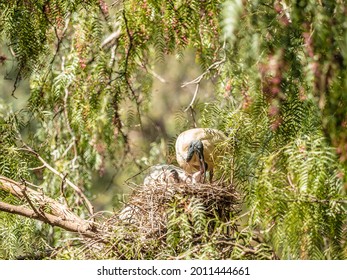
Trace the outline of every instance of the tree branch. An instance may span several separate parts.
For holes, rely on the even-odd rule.
[[[92,238],[96,238],[96,232],[91,231],[83,224],[76,223],[75,221],[69,221],[63,220],[59,217],[49,214],[45,213],[41,214],[36,213],[35,211],[24,206],[19,206],[13,205],[6,203],[0,201],[0,210],[8,213],[15,214],[34,219],[47,223],[53,226],[57,226],[64,229],[68,231],[79,233],[87,237]]]
[[[37,159],[41,161],[43,165],[53,173],[58,176],[63,180],[71,187],[75,190],[78,195],[83,199],[86,205],[88,211],[90,215],[94,215],[94,207],[79,187],[77,186],[67,178],[65,178],[66,176],[60,172],[55,169],[50,165],[36,152],[30,147],[23,142],[23,144],[25,147],[25,149],[20,149],[26,151],[27,151],[35,155]]]
[[[90,222],[79,217],[64,205],[49,197],[42,193],[36,191],[15,181],[3,176],[0,176],[0,189],[8,192],[20,199],[24,198],[30,204],[30,208],[22,205],[18,206],[0,202],[0,210],[10,213],[15,214],[42,221],[53,226],[57,226],[69,231],[78,233],[91,238],[95,237],[99,230],[97,224]],[[48,210],[51,213],[47,213]]]
[[[189,108],[191,108],[193,104],[195,101],[197,94],[198,93],[201,80],[209,73],[212,71],[210,70],[216,69],[222,64],[226,61],[226,58],[222,58],[224,59],[215,62],[208,67],[205,72],[204,72],[196,78],[194,80],[187,82],[183,83],[181,87],[185,87],[189,85],[194,84],[196,85],[196,88],[192,99],[190,103],[184,111],[186,112]]]
[[[59,203],[55,200],[49,197],[42,192],[36,191],[28,187],[25,187],[21,184],[17,182],[6,177],[0,175],[0,189],[4,190],[10,193],[18,198],[24,198],[23,191],[24,188],[30,200],[35,202],[37,204],[43,206],[49,206],[49,210],[51,211],[53,215],[59,216],[67,220],[72,220],[80,222],[84,220],[75,215],[73,212],[64,205]]]

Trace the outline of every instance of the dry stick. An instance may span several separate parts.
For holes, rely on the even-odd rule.
[[[162,83],[169,83],[164,79],[166,78],[164,78],[158,74],[154,71],[150,69],[146,68],[147,72],[154,76],[156,78]]]
[[[37,209],[36,208],[32,201],[31,200],[26,192],[26,188],[25,185],[23,189],[22,187],[22,194],[32,209],[35,213],[36,215],[40,216],[42,215],[42,211],[40,211]]]
[[[42,187],[40,186],[38,186],[32,183],[27,181],[28,180],[22,179],[22,181],[23,185],[33,187],[37,189],[42,190]]]
[[[192,118],[194,127],[195,127],[196,129],[197,125],[195,117],[196,113],[192,106],[193,105],[189,105],[189,106],[191,113]]]
[[[65,203],[66,206],[70,206],[69,205],[64,189],[65,189],[65,184],[66,178],[68,174],[65,174],[64,179],[62,181],[60,188],[61,194],[64,199]]]
[[[165,78],[161,76],[153,70],[147,67],[147,62],[142,63],[138,62],[137,64],[151,75],[156,78],[162,83],[168,83],[168,82]]]
[[[80,223],[84,222],[90,225],[92,224],[82,219],[74,213],[64,205],[51,198],[47,196],[43,193],[36,191],[26,186],[26,187],[19,183],[6,177],[0,175],[0,189],[4,190],[21,199],[24,195],[23,192],[24,188],[28,197],[31,201],[35,201],[38,204],[44,206],[48,206],[53,215],[58,216],[65,220],[76,221]]]
[[[184,111],[185,113],[188,109],[192,108],[192,106],[194,103],[199,89],[200,81],[196,84],[196,88],[192,99],[190,103]],[[186,86],[184,85],[180,86],[182,87]]]
[[[205,76],[207,74],[213,69],[215,69],[217,68],[227,60],[224,57],[222,60],[214,62],[214,63],[209,66],[205,72],[204,72],[199,76],[193,80],[189,82],[183,83],[181,87],[186,87],[187,85],[196,84],[196,88],[191,102],[190,103],[184,111],[185,112],[192,106],[195,101],[199,88],[200,83],[201,81]]]
[[[16,206],[4,203],[0,206],[0,210],[20,215],[42,221],[54,226],[58,226],[69,231],[78,232],[85,236],[92,237],[98,232],[99,232],[100,226],[94,223],[92,223],[79,217],[64,205],[53,199],[45,195],[6,177],[0,175],[0,189],[4,190],[21,199],[25,198],[32,209],[30,209],[24,206]],[[44,209],[49,209],[51,214],[46,213]],[[38,209],[34,204],[39,205]]]
[[[67,178],[66,177],[66,176],[55,169],[44,160],[40,155],[27,145],[24,143],[23,143],[26,148],[27,149],[21,149],[27,151],[33,154],[41,161],[43,165],[53,173],[58,176],[63,180],[65,179],[65,182],[76,191],[76,192],[84,201],[86,205],[88,211],[90,215],[93,215],[94,213],[94,208],[93,206],[85,195],[79,187],[77,186]]]
[[[101,44],[100,47],[104,49],[110,47],[108,48],[112,48],[114,46],[121,35],[121,30],[119,27],[115,32],[111,33]]]

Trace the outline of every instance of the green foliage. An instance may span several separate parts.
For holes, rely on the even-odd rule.
[[[48,234],[50,230],[46,225],[39,224],[35,221],[22,217],[17,217],[13,215],[9,215],[4,212],[0,212],[0,231],[1,235],[0,244],[0,259],[32,258],[40,258],[41,254],[46,255],[43,253],[47,247],[47,242],[50,242],[49,238],[45,237],[45,234]],[[0,198],[1,202],[10,203],[16,205],[21,205],[24,201],[20,201],[7,193],[3,191],[0,191]]]
[[[145,0],[133,2],[128,0],[125,8],[132,14],[128,18],[128,27],[134,35],[129,38],[136,47],[137,51],[142,51],[148,49],[148,46],[154,45],[156,58],[163,58],[164,54],[176,52],[180,53],[190,44],[198,50],[199,60],[203,65],[208,66],[216,51],[219,45],[219,40],[218,36],[219,28],[218,17],[219,9],[219,1],[165,1],[161,2],[160,5],[157,1]]]
[[[268,1],[259,1],[243,6],[243,18],[240,22],[229,21],[225,14],[224,29],[231,45],[230,60],[237,65],[231,74],[228,86],[230,99],[237,94],[244,97],[238,109],[222,117],[232,146],[225,158],[224,171],[238,187],[245,192],[245,201],[249,208],[250,217],[249,224],[266,232],[264,236],[269,243],[273,244],[280,258],[291,259],[320,259],[324,258],[341,259],[345,258],[345,238],[343,233],[346,227],[346,202],[342,180],[346,167],[340,164],[336,155],[336,150],[329,145],[334,137],[330,132],[334,126],[327,128],[326,123],[337,119],[326,115],[326,111],[336,99],[343,100],[344,87],[340,82],[344,75],[339,73],[341,65],[326,54],[339,52],[334,42],[345,32],[333,32],[341,27],[338,23],[342,16],[339,4],[330,7],[325,3],[317,9],[313,8],[316,2],[307,1],[305,12],[294,3],[287,7],[283,1],[276,1],[270,7]],[[332,12],[337,18],[336,25],[322,24]],[[311,72],[325,68],[327,64],[333,65],[329,73]],[[238,1],[228,1],[225,11],[236,5]],[[319,75],[328,75],[330,80],[323,80],[320,89],[317,83],[323,77]],[[333,41],[327,39],[332,33],[336,35]],[[205,118],[209,120],[210,112],[205,111]],[[249,50],[241,46],[254,46]],[[214,114],[214,123],[216,118],[219,114]],[[335,98],[330,98],[331,94],[335,94]],[[325,47],[322,51],[318,45]],[[319,59],[315,60],[315,53]],[[335,83],[339,83],[338,90]],[[312,63],[316,63],[314,69]]]
[[[33,71],[38,70],[48,62],[41,59],[48,54],[48,50],[49,43],[52,39],[54,34],[53,30],[56,32],[64,23],[65,18],[72,12],[76,11],[82,3],[89,5],[94,4],[96,1],[66,1],[58,0],[56,1],[1,1],[0,6],[1,14],[0,18],[1,22],[0,29],[8,39],[12,50],[18,62],[19,70],[19,75],[23,76],[29,74]]]
[[[0,212],[0,232],[2,237],[0,241],[1,248],[0,251],[0,259],[7,259],[24,258],[28,257],[35,258],[44,252],[47,245],[45,239],[48,239],[42,234],[46,231],[41,228],[35,221],[26,218],[20,217],[10,216]]]
[[[174,136],[170,136],[167,155],[163,140],[154,136],[146,118],[156,101],[152,90],[154,65],[165,62],[167,55],[174,55],[181,60],[186,50],[192,51],[203,74],[194,83],[198,87],[202,81],[209,81],[214,87],[209,102],[192,104],[191,114],[197,113],[197,126],[220,128],[227,136],[222,163],[216,171],[225,184],[232,184],[242,193],[246,211],[241,227],[243,233],[224,233],[227,227],[236,223],[238,217],[211,216],[198,198],[177,197],[170,205],[165,243],[153,239],[145,240],[136,235],[136,228],[120,226],[115,230],[113,245],[117,252],[106,257],[130,259],[135,258],[262,258],[277,257],[287,259],[343,259],[347,257],[346,228],[347,141],[346,124],[347,79],[346,74],[347,45],[346,10],[344,1],[275,1],[263,0],[155,1],[149,0],[116,2],[110,8],[103,0],[81,1],[56,0],[52,1],[0,1],[0,35],[13,57],[9,59],[0,53],[0,67],[17,67],[14,91],[22,78],[28,78],[30,85],[27,102],[23,110],[14,113],[0,98],[0,174],[19,181],[24,179],[36,185],[53,198],[62,199],[82,217],[88,217],[88,213],[74,191],[65,185],[61,178],[46,168],[40,169],[41,161],[26,147],[25,143],[41,156],[55,171],[70,179],[91,198],[94,190],[94,179],[114,178],[123,169],[133,173],[148,165],[173,157]],[[56,246],[66,233],[38,226],[35,222],[1,213],[0,228],[3,235],[0,254],[2,258],[15,258],[22,254],[36,254],[34,247],[43,253],[50,246]],[[177,112],[175,134],[194,125],[184,112]],[[83,258],[83,255],[70,248],[60,254],[61,258]],[[153,142],[137,146],[134,134]],[[121,241],[130,235],[134,241],[129,245]],[[13,199],[5,193],[0,193],[1,200]],[[167,98],[177,98],[174,94],[167,93]],[[227,242],[230,250],[222,250]]]
[[[0,136],[1,134],[0,143],[0,175],[12,177],[17,180],[21,180],[29,176],[28,167],[28,163],[30,160],[28,157],[17,149],[16,144],[18,128],[23,125],[23,120],[21,120],[20,116],[14,114],[10,114],[5,117],[4,114],[4,110],[10,108],[2,107],[0,111]],[[12,160],[7,160],[10,158]]]

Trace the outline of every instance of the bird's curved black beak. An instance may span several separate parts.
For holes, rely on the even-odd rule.
[[[203,144],[200,139],[191,143],[188,149],[186,161],[189,162],[192,158],[195,152],[197,153],[199,160],[200,170],[204,175],[203,179],[203,183],[205,182],[206,174],[207,164],[204,159],[203,146]]]

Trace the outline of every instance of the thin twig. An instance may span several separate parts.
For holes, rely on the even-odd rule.
[[[211,70],[216,69],[227,60],[224,58],[220,60],[215,62],[208,67],[207,70],[200,75],[196,78],[191,81],[183,83],[181,87],[186,87],[187,85],[196,84],[200,83],[204,76],[208,74]]]
[[[185,113],[190,107],[191,109],[193,104],[194,104],[199,88],[200,82],[196,84],[196,88],[192,99],[190,103],[184,111]]]
[[[194,94],[192,100],[185,110],[184,110],[185,112],[192,106],[195,101],[199,88],[200,83],[203,78],[214,69],[216,69],[227,60],[224,58],[220,60],[215,62],[208,67],[205,72],[204,72],[196,78],[191,81],[183,83],[181,86],[182,88],[187,86],[190,85],[195,84],[196,86]]]
[[[193,119],[193,124],[196,129],[197,125],[195,117],[196,113],[192,106],[189,107],[191,111],[192,121]]]
[[[40,160],[46,168],[59,177],[63,180],[65,179],[67,184],[75,190],[78,195],[82,198],[86,205],[88,211],[91,216],[94,212],[94,208],[88,199],[79,187],[77,186],[67,178],[65,178],[65,175],[55,169],[49,164],[36,152],[33,149],[23,142],[23,144],[25,148],[21,148],[18,150],[21,150],[29,152],[36,156],[36,158]]]
[[[43,165],[40,166],[31,168],[28,168],[28,170],[32,171],[36,171],[44,169],[46,167]]]
[[[64,192],[65,187],[66,177],[69,175],[67,174],[66,173],[61,183],[61,185],[60,190],[63,198],[64,198],[66,206],[70,207],[69,206],[69,202],[68,204],[67,198],[65,194],[65,190]]]
[[[29,197],[28,196],[26,192],[26,187],[25,185],[21,185],[24,187],[21,188],[22,194],[32,209],[38,216],[42,216],[42,215],[41,211],[37,210],[36,208]],[[20,184],[19,186],[21,186]]]

